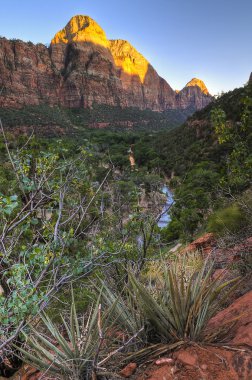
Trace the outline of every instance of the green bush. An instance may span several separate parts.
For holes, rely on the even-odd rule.
[[[235,233],[240,231],[244,227],[246,222],[246,218],[243,212],[237,204],[233,204],[233,205],[217,211],[209,218],[208,225],[208,231],[215,233],[219,235],[223,235],[225,233]]]
[[[182,227],[181,223],[178,220],[174,219],[168,224],[168,226],[160,230],[162,231],[160,232],[162,240],[166,242],[170,242],[176,240],[180,237],[181,233]]]
[[[68,287],[62,289],[57,295],[54,300],[50,304],[47,310],[47,316],[51,319],[53,323],[59,323],[62,321],[61,314],[64,315],[67,308],[69,304],[69,300],[71,299],[71,289]],[[83,280],[84,281],[80,280],[77,285],[74,286],[72,290],[74,297],[75,306],[77,314],[84,314],[87,310],[90,305],[90,303],[94,296],[90,288],[87,287],[87,283]]]

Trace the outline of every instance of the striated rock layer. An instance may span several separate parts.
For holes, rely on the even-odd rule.
[[[212,99],[203,82],[194,78],[181,92],[175,92],[165,80],[161,78],[147,60],[129,43],[123,40],[108,40],[102,28],[88,16],[75,16],[69,22],[52,40],[49,48],[41,44],[26,43],[19,40],[0,39],[0,107],[21,107],[27,105],[38,105],[44,103],[72,108],[79,107],[91,107],[95,103],[124,107],[137,107],[141,109],[151,109],[155,111],[163,111],[169,109],[184,109],[189,107],[199,109],[207,105]]]

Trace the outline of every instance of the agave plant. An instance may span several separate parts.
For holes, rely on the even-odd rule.
[[[132,287],[136,293],[141,308],[149,324],[155,333],[163,342],[194,341],[198,341],[203,339],[203,331],[208,321],[219,309],[222,303],[228,296],[233,289],[232,286],[228,291],[223,292],[231,283],[237,281],[236,279],[230,281],[224,282],[219,278],[213,279],[211,275],[212,274],[213,264],[209,266],[206,261],[200,269],[190,270],[188,274],[186,259],[181,263],[174,263],[164,270],[163,278],[154,290],[149,287],[142,284],[143,283],[131,274],[129,276]],[[212,340],[215,335],[211,335]]]
[[[100,356],[104,340],[105,332],[108,327],[106,321],[108,316],[108,312],[104,318],[101,317],[101,308],[99,304],[99,298],[96,304],[85,318],[81,322],[77,317],[74,299],[73,298],[69,318],[69,322],[62,316],[62,322],[66,333],[61,333],[58,328],[46,314],[41,315],[41,319],[44,325],[46,333],[44,334],[36,330],[33,326],[29,326],[29,335],[23,331],[26,342],[26,348],[17,347],[22,354],[25,361],[35,367],[44,372],[48,372],[63,379],[92,379],[96,377],[97,363]]]

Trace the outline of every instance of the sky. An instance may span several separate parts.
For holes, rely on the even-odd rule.
[[[57,31],[63,28],[72,16],[79,14],[87,15],[93,18],[105,31],[108,39],[124,39],[129,41],[139,52],[143,54],[162,77],[166,79],[173,89],[182,89],[188,81],[195,77],[203,80],[211,93],[216,94],[243,86],[248,80],[252,67],[252,0],[88,0],[0,0],[0,35],[9,38],[17,38],[26,41],[49,43]]]

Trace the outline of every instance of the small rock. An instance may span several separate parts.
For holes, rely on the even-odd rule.
[[[179,373],[179,368],[175,366],[171,368],[171,374],[173,375],[177,373],[178,371]]]
[[[186,365],[191,366],[196,366],[197,364],[197,357],[194,355],[186,351],[179,351],[177,355],[176,354],[177,360],[179,360],[182,364]]]
[[[174,362],[175,361],[171,358],[160,358],[162,359],[158,359],[155,363],[156,365],[169,364],[173,364]]]
[[[169,252],[174,253],[183,245],[180,243],[179,243],[176,245],[171,249],[170,250]]]
[[[205,234],[196,240],[195,240],[185,248],[183,249],[182,253],[196,251],[201,251],[206,254],[207,254],[211,253],[216,243],[215,239],[214,234],[210,233],[207,233]]]
[[[137,364],[135,363],[129,363],[127,366],[122,369],[119,373],[119,375],[125,378],[128,378],[133,375],[136,370],[137,366]]]
[[[203,371],[206,371],[208,367],[206,364],[203,364],[200,366]]]

